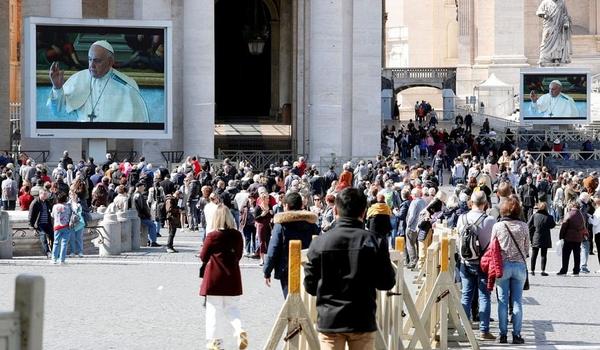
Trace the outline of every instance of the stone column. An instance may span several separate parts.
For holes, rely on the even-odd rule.
[[[50,151],[49,160],[51,164],[56,162],[63,156],[63,151],[67,150],[71,158],[76,162],[81,159],[82,151],[82,139],[60,139],[59,138],[50,140]],[[51,0],[50,7],[50,17],[76,18],[82,18],[82,4],[81,0]]]
[[[525,56],[525,35],[524,0],[516,0],[512,1],[500,0],[494,0],[494,8],[493,53],[488,74],[494,73],[501,80],[513,85],[518,92],[520,82],[519,68],[528,67],[527,60]]]
[[[334,0],[330,1],[317,1],[311,2],[309,15],[310,33],[309,52],[310,66],[308,70],[309,94],[310,105],[309,109],[310,115],[304,116],[304,120],[310,121],[308,128],[309,147],[305,151],[309,151],[309,158],[311,162],[318,162],[321,156],[329,156],[332,152],[339,156],[344,156],[349,154],[351,150],[342,148],[343,140],[342,136],[349,127],[342,122],[342,109],[344,89],[344,12],[344,0]],[[302,78],[302,65],[298,64],[298,72],[297,79]],[[302,103],[301,90],[298,94],[298,104]],[[298,49],[302,48],[300,35],[298,35]],[[302,118],[298,115],[298,127],[300,130]],[[303,109],[299,105],[298,110]],[[299,57],[302,52],[298,52]]]
[[[134,0],[133,5],[133,11],[134,19],[145,20],[169,20],[172,18],[171,13],[171,0]],[[171,146],[171,140],[143,139],[139,139],[134,141],[135,147],[139,155],[145,156],[148,163],[161,164],[165,163],[161,153],[163,151],[173,150]],[[172,85],[176,85],[176,80],[173,80],[174,84]],[[173,53],[176,54],[177,50],[173,50]],[[177,41],[174,36],[174,41]]]
[[[382,52],[380,48],[382,44],[382,1],[354,0],[352,19],[352,58],[352,105],[351,156],[374,156],[380,152],[381,106],[381,86]],[[341,117],[346,118],[345,114]]]
[[[121,251],[121,225],[118,220],[117,215],[112,213],[105,213],[101,223],[104,229],[100,231],[101,233],[101,239],[98,245],[99,251],[99,256],[104,257],[102,256],[120,255]]]
[[[292,17],[291,10],[292,0],[282,0],[280,4],[279,39],[279,99],[278,103],[280,107],[287,103],[291,103],[291,88],[292,76],[291,72],[292,62]]]
[[[280,26],[281,22],[278,20],[272,19],[270,23],[271,29],[271,50],[270,54],[271,58],[271,82],[270,86],[271,90],[271,98],[270,103],[271,105],[269,115],[271,117],[276,117],[281,106],[279,104],[279,82],[280,80],[279,75],[280,71],[279,67],[280,61]]]
[[[184,0],[183,23],[183,40],[186,44],[183,49],[183,141],[185,154],[195,154],[203,157],[214,158],[215,82],[215,54],[214,31],[214,0]]]
[[[132,224],[129,215],[128,211],[120,211],[116,213],[117,219],[121,226],[121,240],[120,238],[121,246],[121,252],[127,252],[132,251]]]
[[[462,96],[469,96],[473,94],[472,68],[474,57],[474,24],[475,20],[474,13],[474,0],[459,0],[458,15],[459,26],[458,53],[459,63],[457,67],[457,95]]]
[[[9,0],[0,0],[0,62],[6,62],[0,66],[0,81],[4,82],[3,86],[0,90],[0,150],[10,150],[10,129],[9,106],[9,97],[8,82],[10,78],[10,65],[6,63],[10,61],[10,39],[9,41],[10,31],[9,27],[10,23],[9,18]]]

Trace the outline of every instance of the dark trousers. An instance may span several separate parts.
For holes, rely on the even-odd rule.
[[[9,210],[15,210],[16,206],[16,200],[4,200],[2,201],[4,210],[8,211]]]
[[[470,123],[465,123],[465,133],[471,133],[472,131],[472,126],[471,128],[472,124]]]
[[[174,224],[169,223],[168,229],[169,237],[168,235],[167,248],[173,249],[173,243],[177,228]]]
[[[592,236],[596,236],[595,237],[596,249],[598,257],[599,264],[600,262],[600,233],[598,233]],[[592,235],[590,235],[591,238]]]
[[[288,278],[286,277],[281,279],[280,280],[281,286],[284,299],[286,299],[288,294]]]
[[[581,246],[581,242],[573,242],[565,241],[562,252],[562,265],[561,269],[558,273],[567,273],[571,252],[573,252],[574,260],[573,274],[579,274],[580,270],[580,260]]]
[[[44,250],[46,254],[50,252],[51,252],[54,242],[54,233],[53,228],[51,224],[45,223],[47,224],[40,224],[37,229],[41,243],[42,243]]]
[[[590,250],[589,254],[592,255],[594,254],[594,245],[595,235],[591,234],[589,235],[590,245]],[[591,226],[588,226],[589,230],[589,232],[592,232]],[[596,238],[596,243],[598,246],[598,242]]]
[[[541,249],[541,267],[542,271],[545,271],[547,260],[547,248],[538,248],[534,247],[532,248],[531,267],[531,271],[535,271],[536,261],[537,261],[538,253]]]
[[[523,206],[523,212],[526,216],[527,219],[533,215],[533,207],[527,206]]]

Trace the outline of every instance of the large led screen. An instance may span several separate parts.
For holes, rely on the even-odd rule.
[[[589,72],[582,70],[562,68],[541,68],[521,70],[521,105],[520,112],[522,121],[526,123],[550,125],[557,124],[584,124],[588,122],[590,113],[591,80]]]
[[[24,67],[26,117],[29,117],[30,137],[123,138],[169,138],[171,134],[171,41],[171,22],[88,19],[68,19],[28,17],[25,24],[26,60]]]

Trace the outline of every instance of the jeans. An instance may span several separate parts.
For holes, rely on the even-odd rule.
[[[206,339],[209,342],[214,339],[220,339],[225,341],[230,340],[234,340],[242,330],[241,317],[239,306],[240,296],[216,296],[208,295],[206,298],[206,319],[205,323]],[[226,329],[229,328],[227,322],[233,328],[232,337],[229,339],[225,339]]]
[[[70,250],[72,254],[83,254],[83,236],[84,228],[82,228],[78,230],[72,230],[72,233],[71,238],[69,241]]]
[[[489,327],[491,308],[491,304],[490,293],[487,288],[487,275],[481,271],[479,265],[474,264],[460,263],[460,274],[462,286],[462,295],[461,302],[467,316],[471,316],[471,308],[474,295],[478,289],[479,301],[479,310],[480,330],[483,334],[489,332]]]
[[[392,214],[390,217],[390,222],[392,229],[390,237],[391,241],[390,246],[393,247],[393,241],[398,234],[398,223],[399,221],[397,216]]]
[[[244,241],[245,253],[248,254],[255,254],[256,250],[256,228],[254,225],[250,224],[249,225],[245,225],[243,229]]]
[[[588,267],[588,261],[590,250],[590,241],[588,240],[584,240],[581,244],[581,266],[582,270],[583,268],[587,269]]]
[[[53,259],[55,262],[58,261],[64,262],[66,258],[67,248],[69,241],[70,236],[72,231],[68,228],[64,228],[55,232],[54,235],[55,236],[53,248]]]
[[[240,214],[239,210],[235,209],[230,209],[230,211],[233,217],[236,224],[236,228],[238,228],[239,230],[240,220]]]
[[[160,233],[161,225],[162,227],[160,220],[159,221],[158,219],[154,221],[155,229],[155,231],[157,234]]]
[[[3,209],[6,211],[13,210],[15,210],[16,206],[16,200],[2,200]]]
[[[156,232],[156,226],[154,222],[152,220],[148,219],[141,219],[141,224],[147,227],[148,231],[148,240],[151,242],[156,242],[157,235]]]
[[[580,263],[581,243],[577,242],[565,241],[562,252],[562,266],[559,273],[563,274],[567,273],[571,252],[573,252],[574,260],[573,274],[579,274],[580,270]]]
[[[436,175],[438,179],[438,181],[440,185],[440,187],[443,183],[443,168],[442,170],[441,168],[436,171]]]
[[[198,202],[198,200],[190,200],[187,210],[188,220],[188,225],[190,229],[194,230],[198,229],[199,223],[199,210],[196,206]]]
[[[521,336],[522,321],[523,317],[522,296],[524,284],[527,277],[526,264],[522,262],[513,262],[505,261],[503,264],[503,276],[496,281],[498,292],[498,311],[500,334],[502,336],[507,336],[508,330],[508,318],[509,292],[513,300],[513,336]]]

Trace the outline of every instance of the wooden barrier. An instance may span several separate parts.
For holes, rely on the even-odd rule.
[[[300,292],[301,241],[297,240],[292,240],[289,244],[289,252],[288,295],[277,318],[277,320],[271,331],[264,349],[267,350],[273,350],[277,348],[277,344],[282,338],[284,330],[287,328],[287,334],[283,339],[286,343],[286,349],[300,349],[300,333],[305,336],[304,341],[308,343],[309,349],[319,349],[319,343],[317,333],[307,309],[301,297]]]
[[[456,233],[441,223],[434,230],[427,251],[423,268],[417,279],[418,290],[414,299],[405,279],[405,242],[403,237],[396,238],[394,250],[390,250],[390,259],[396,271],[396,284],[391,291],[378,291],[376,318],[378,326],[375,346],[377,350],[431,349],[436,348],[447,349],[449,340],[468,341],[472,349],[480,349],[470,323],[460,301],[461,293],[459,288],[455,283],[455,266],[454,254],[456,247]],[[317,317],[316,298],[305,291],[301,282],[304,277],[301,261],[306,261],[306,251],[300,253],[300,241],[291,241],[289,257],[289,293],[269,337],[264,349],[275,349],[287,326],[287,335],[283,338],[286,343],[286,349],[314,350],[319,348],[317,334],[315,326]]]

